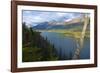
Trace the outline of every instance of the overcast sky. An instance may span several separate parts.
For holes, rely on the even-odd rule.
[[[48,22],[52,21],[63,22],[64,20],[64,22],[72,19],[77,17],[81,17],[83,13],[78,13],[72,12],[74,13],[70,12],[61,12],[47,11],[38,11],[34,10],[36,11],[32,10],[30,11],[28,10],[23,10],[22,12],[23,16],[23,20],[21,21],[26,22],[27,25],[34,25],[32,26],[38,25],[34,23],[44,22]]]

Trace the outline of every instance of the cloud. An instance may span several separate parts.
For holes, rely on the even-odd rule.
[[[61,17],[66,15],[66,13],[63,13],[59,12],[61,13],[56,13],[57,15]]]
[[[29,25],[31,24],[32,26],[32,24],[35,25],[37,24],[35,23],[44,22],[48,21],[46,22],[55,21],[63,21],[61,22],[65,21],[68,21],[76,17],[81,17],[82,15],[82,13],[76,13],[72,12],[74,13],[70,12],[61,12],[47,11],[38,11],[30,10],[32,11],[26,10],[24,10],[23,13],[23,22],[26,22],[28,26]],[[33,24],[33,23],[34,23],[35,24]]]

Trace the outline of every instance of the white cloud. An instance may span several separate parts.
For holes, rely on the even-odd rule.
[[[83,14],[79,13],[76,13],[72,12],[74,13],[66,12],[67,13],[63,12],[52,12],[48,11],[50,12],[42,11],[23,11],[23,22],[26,22],[28,26],[29,25],[37,25],[33,23],[41,22],[52,21],[68,21],[74,18],[79,17]]]
[[[66,13],[63,13],[59,12],[61,13],[56,13],[57,15],[61,17],[66,15]]]
[[[26,14],[31,14],[31,11],[25,11]]]
[[[68,19],[66,20],[64,21],[66,22],[71,21],[73,19]]]

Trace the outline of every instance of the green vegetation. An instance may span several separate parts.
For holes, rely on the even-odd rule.
[[[46,40],[48,39],[44,39],[44,38],[40,36],[40,32],[38,32],[32,29],[33,28],[29,28],[24,24],[26,23],[21,24],[23,25],[22,28],[22,61],[25,62],[40,61],[53,61],[51,60],[55,61],[53,60],[58,60],[58,56],[56,55],[54,45],[52,45]]]
[[[73,37],[77,39],[80,39],[81,37],[82,31],[81,31],[78,29],[68,29],[70,30],[63,29],[59,30],[61,29],[58,29],[54,30],[42,30],[48,32],[52,32],[61,33],[63,37],[64,36],[67,37],[65,36]],[[85,38],[90,38],[90,31],[87,30],[85,36]]]
[[[61,55],[59,56],[57,55],[54,45],[51,45],[49,41],[48,42],[46,37],[45,39],[39,34],[42,32],[54,32],[62,34],[60,35],[64,37],[68,36],[74,38],[76,39],[74,40],[78,40],[81,39],[82,29],[81,27],[74,28],[68,29],[60,29],[44,30],[35,30],[32,28],[27,27],[24,22],[22,25],[22,61],[25,62],[41,61],[50,61],[61,60]],[[90,32],[91,31],[87,30],[86,29],[85,38],[90,38]],[[65,58],[65,60],[69,59],[68,60],[72,58],[72,54],[70,54],[70,57],[65,56],[64,60]],[[60,50],[60,54],[62,53]]]

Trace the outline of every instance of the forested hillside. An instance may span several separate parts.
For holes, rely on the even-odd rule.
[[[22,61],[24,62],[39,61],[48,61],[53,60],[53,61],[58,59],[58,57],[56,55],[56,51],[54,49],[54,45],[52,45],[46,40],[48,39],[43,39],[45,38],[41,37],[40,32],[37,32],[33,29],[26,26],[25,23],[22,23],[22,34],[23,32],[22,37]]]

